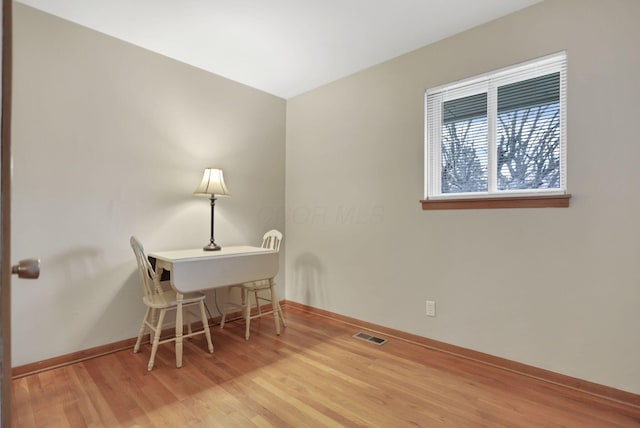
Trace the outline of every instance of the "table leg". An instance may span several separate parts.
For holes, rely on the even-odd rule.
[[[178,368],[182,367],[183,336],[183,294],[178,292],[176,295],[176,301],[177,305],[176,312],[176,324],[175,345],[176,363],[176,367]]]

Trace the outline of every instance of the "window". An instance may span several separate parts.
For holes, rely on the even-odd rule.
[[[488,201],[501,200],[499,206],[511,205],[518,206],[517,201],[553,201],[554,206],[569,206],[566,191],[566,53],[561,53],[481,76],[432,89],[426,90],[425,169],[426,199],[423,203],[423,208],[432,201],[446,201],[435,205],[453,208],[451,200],[479,200],[469,206],[490,207]]]

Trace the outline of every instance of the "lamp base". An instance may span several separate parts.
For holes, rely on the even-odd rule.
[[[221,249],[221,247],[214,242],[210,242],[209,244],[203,247],[203,250],[208,251],[217,251]]]

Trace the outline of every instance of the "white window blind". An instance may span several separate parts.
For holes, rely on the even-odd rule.
[[[425,187],[426,199],[461,197],[514,196],[533,193],[550,194],[566,193],[566,56],[564,52],[477,77],[431,89],[426,91],[425,150]]]

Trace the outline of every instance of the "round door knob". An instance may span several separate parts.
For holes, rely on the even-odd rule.
[[[27,259],[19,261],[17,265],[12,266],[12,274],[17,274],[19,278],[28,279],[38,279],[40,272],[40,259]]]

